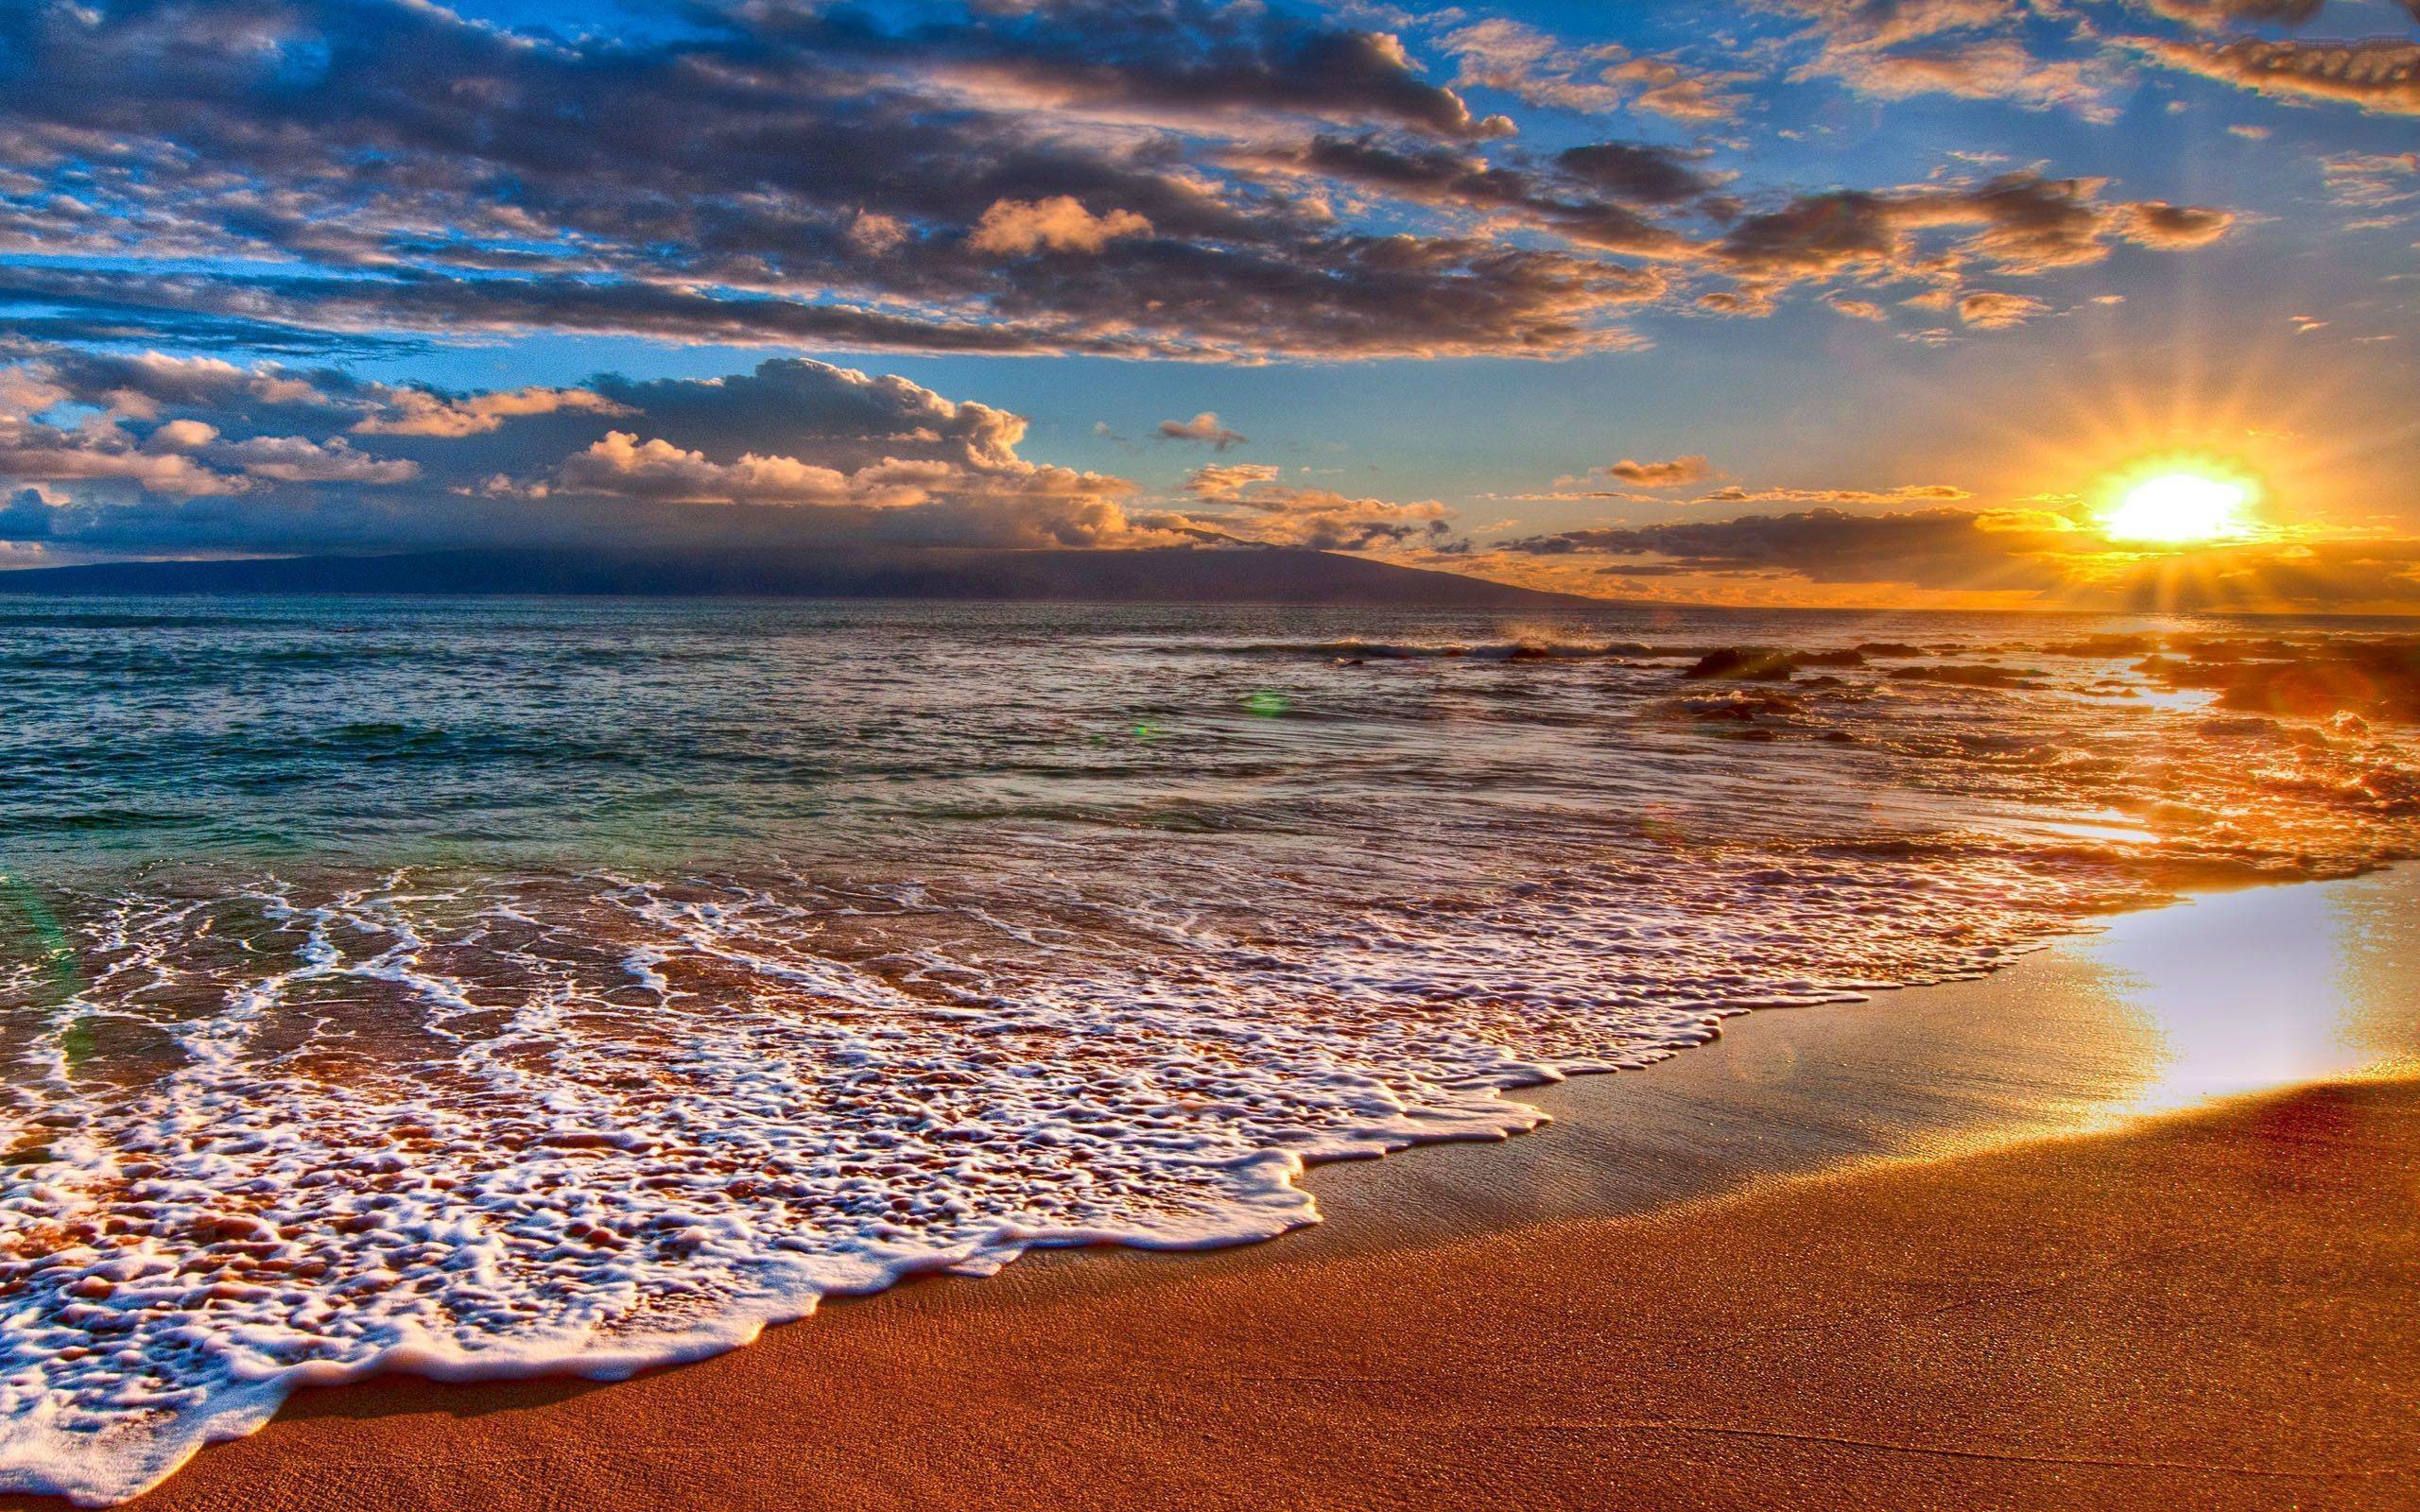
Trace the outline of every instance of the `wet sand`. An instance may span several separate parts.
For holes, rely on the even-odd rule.
[[[1720,1042],[1641,1074],[1586,1079],[1533,1094],[1559,1122],[1508,1144],[1433,1149],[1312,1174],[1328,1224],[1270,1244],[1208,1255],[1043,1254],[981,1282],[936,1280],[843,1304],[729,1356],[607,1386],[566,1380],[454,1387],[400,1380],[302,1395],[261,1435],[210,1450],[139,1506],[166,1508],[1387,1507],[1527,1506],[2410,1507],[2420,1494],[2420,882],[2405,876],[2212,897],[2028,960],[1987,981],[1735,1022]]]

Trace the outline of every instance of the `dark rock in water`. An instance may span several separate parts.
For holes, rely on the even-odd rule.
[[[1796,672],[1796,660],[1789,654],[1755,648],[1722,648],[1709,653],[1682,674],[1683,678],[1694,679],[1757,680],[1789,681]]]
[[[1929,654],[1925,648],[1905,643],[1888,642],[1869,642],[1861,644],[1855,649],[1866,657],[1900,659],[1924,657]]]
[[[2225,685],[2218,700],[2221,707],[2236,711],[2310,718],[2341,714],[2365,715],[2405,722],[2420,720],[2420,643],[2409,647],[2360,647],[2337,656],[2286,663],[2238,663],[2233,670],[2238,675]]]
[[[1864,654],[1853,648],[1824,651],[1786,651],[1756,647],[1725,647],[1707,654],[1682,675],[1687,679],[1700,679],[1787,681],[1804,667],[1855,667],[1866,665]]]
[[[2274,639],[2205,639],[2178,642],[2174,648],[2184,655],[2152,656],[2135,664],[2135,670],[2175,688],[2216,691],[2220,707],[2242,713],[2308,719],[2351,716],[2420,722],[2420,638],[2395,637],[2297,643]]]

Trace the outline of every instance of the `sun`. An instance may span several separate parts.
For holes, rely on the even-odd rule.
[[[2169,459],[2134,469],[2114,481],[2108,492],[2113,502],[2100,515],[2101,530],[2113,541],[2168,544],[2189,544],[2221,541],[2245,534],[2250,523],[2246,513],[2259,492],[2250,478],[2222,464]]]
[[[2250,494],[2242,485],[2194,472],[2171,472],[2149,477],[2128,488],[2103,520],[2105,532],[2115,540],[2179,543],[2216,540],[2236,532]]]

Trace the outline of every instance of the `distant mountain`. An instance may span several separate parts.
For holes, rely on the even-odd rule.
[[[1261,548],[1104,551],[924,548],[818,548],[643,554],[561,550],[452,551],[384,556],[332,556],[234,560],[128,562],[0,572],[0,593],[67,594],[281,593],[285,594],[493,594],[815,597],[1398,606],[1487,610],[1601,607],[1604,602],[1311,550]]]

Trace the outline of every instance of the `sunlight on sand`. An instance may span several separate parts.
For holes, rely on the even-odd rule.
[[[2262,889],[2205,896],[2175,908],[2130,919],[2078,952],[2099,971],[2114,1032],[2140,1036],[2143,1082],[2106,1108],[2111,1118],[2174,1110],[2209,1100],[2312,1081],[2420,1073],[2420,1033],[2411,1011],[2410,964],[2420,946],[2420,922],[2394,905],[2400,891],[2359,885]]]

